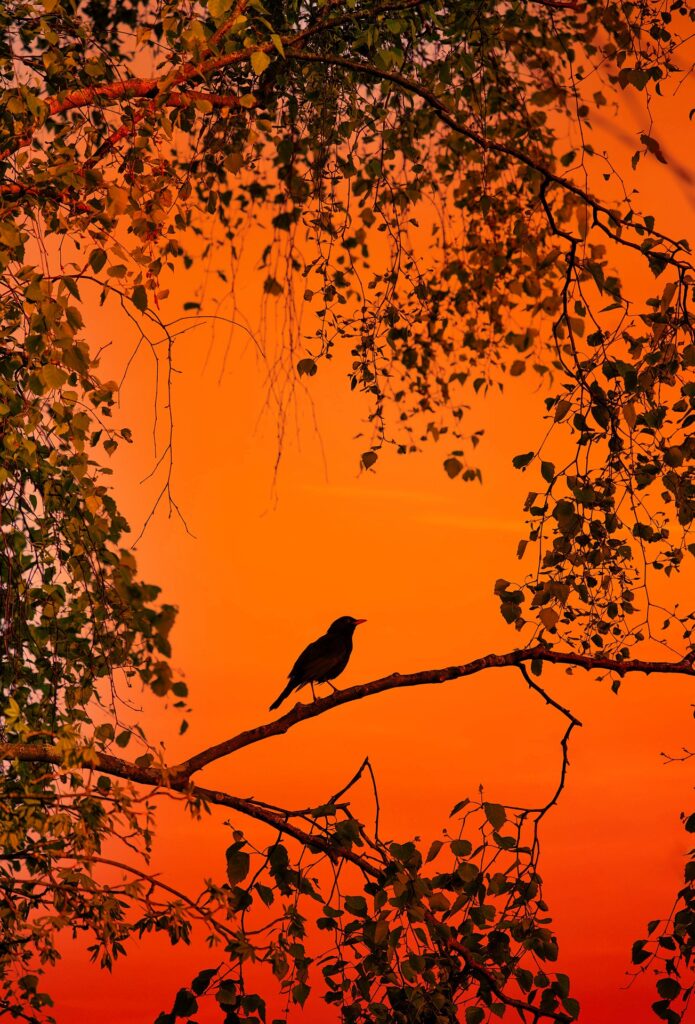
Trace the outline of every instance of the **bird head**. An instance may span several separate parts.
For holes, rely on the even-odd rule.
[[[327,632],[330,634],[343,633],[352,633],[356,627],[358,625],[366,621],[365,619],[357,619],[351,616],[341,616],[332,623]]]

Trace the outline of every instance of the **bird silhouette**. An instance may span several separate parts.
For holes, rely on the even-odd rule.
[[[270,706],[270,711],[274,710],[294,691],[309,683],[315,700],[314,683],[330,682],[344,670],[350,658],[354,631],[357,626],[366,620],[343,615],[332,623],[325,634],[307,646],[297,659],[289,675],[288,684],[279,696]]]

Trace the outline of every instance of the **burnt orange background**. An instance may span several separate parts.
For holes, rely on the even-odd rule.
[[[269,718],[267,710],[299,651],[341,613],[366,618],[341,685],[455,663],[516,646],[517,635],[500,619],[493,580],[523,574],[514,552],[524,531],[522,503],[534,480],[511,469],[512,455],[531,449],[543,433],[543,387],[531,376],[511,381],[504,392],[477,398],[470,413],[471,426],[486,428],[479,456],[484,485],[449,482],[440,465],[447,452],[434,446],[417,456],[381,458],[377,473],[358,473],[363,400],[347,391],[345,357],[321,366],[291,408],[275,490],[276,418],[264,405],[266,366],[244,333],[204,324],[177,340],[174,353],[175,493],[194,538],[162,509],[138,546],[140,568],[181,610],[173,635],[175,664],[189,683],[193,712],[190,729],[182,739],[159,701],[145,700],[140,713],[151,738],[163,737],[171,761]],[[585,723],[573,736],[568,788],[543,827],[541,872],[560,944],[559,969],[568,972],[587,1023],[648,1022],[654,980],[645,977],[627,988],[630,944],[644,934],[646,921],[667,913],[682,878],[685,838],[677,816],[691,800],[688,766],[663,764],[659,751],[674,753],[690,738],[692,689],[684,679],[629,677],[617,698],[594,676],[545,668],[543,684]],[[527,690],[517,672],[505,669],[441,686],[393,692],[340,709],[207,768],[200,783],[294,807],[319,803],[342,785],[369,753],[380,785],[383,836],[400,839],[438,836],[454,803],[483,785],[488,799],[517,805],[546,800],[556,783],[564,721]],[[60,1023],[150,1021],[200,968],[216,964],[199,937],[192,947],[172,947],[157,937],[135,944],[110,975],[89,967],[83,944],[66,944],[63,963],[50,980]],[[194,825],[179,806],[163,803],[153,861],[167,881],[195,894],[204,876],[222,877],[229,816],[219,809],[202,825]],[[151,468],[152,358],[143,350],[132,366],[122,390],[122,420],[134,429],[137,443],[114,458],[116,492],[137,533],[158,490],[158,482],[139,483]],[[650,158],[638,177],[642,207],[657,213],[663,230],[693,236],[692,185]],[[117,377],[136,339],[127,323],[94,307],[90,319],[93,338],[114,344],[103,356],[103,375]],[[659,137],[666,154],[685,162],[688,97],[662,105]],[[206,289],[205,312],[225,296],[200,265],[177,273],[166,314]],[[251,258],[238,283],[241,310],[253,324],[258,319],[263,276]],[[610,120],[633,140],[645,116],[627,103],[619,118],[609,110],[604,139],[626,164],[631,148],[615,141]],[[310,1001],[302,1016],[307,1024],[331,1019],[322,1001]],[[692,574],[671,584],[692,594]],[[201,1023],[218,1019],[210,1006],[195,1016]],[[253,824],[236,817],[238,826],[259,835]]]

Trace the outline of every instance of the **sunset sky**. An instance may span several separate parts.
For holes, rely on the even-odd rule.
[[[143,576],[163,587],[163,598],[179,606],[172,663],[190,685],[190,730],[179,738],[177,713],[165,713],[160,701],[132,696],[151,738],[162,737],[171,763],[271,716],[266,709],[285,684],[288,670],[301,649],[342,613],[368,619],[356,632],[354,654],[338,685],[458,663],[516,646],[519,638],[500,616],[493,581],[522,575],[515,551],[524,531],[523,502],[532,480],[510,466],[513,455],[531,449],[544,432],[542,383],[526,375],[472,401],[470,427],[486,431],[478,456],[484,484],[449,481],[441,466],[446,450],[433,445],[407,459],[386,452],[373,472],[359,472],[365,404],[345,383],[346,358],[336,358],[298,389],[289,411],[277,476],[277,417],[266,403],[266,365],[244,332],[207,321],[176,341],[174,492],[191,534],[161,507],[136,548]],[[545,667],[542,684],[584,722],[573,735],[568,788],[542,828],[541,876],[560,944],[559,970],[567,972],[588,1024],[648,1024],[654,981],[648,976],[627,987],[630,948],[649,920],[667,914],[682,877],[686,839],[678,818],[692,798],[688,765],[665,764],[659,752],[675,754],[692,740],[692,693],[685,678],[629,676],[616,697],[596,675]],[[487,799],[517,805],[547,799],[556,784],[564,721],[507,668],[444,684],[393,692],[346,706],[207,768],[199,782],[290,807],[319,803],[342,785],[369,754],[379,783],[383,836],[438,838],[456,801],[483,788]],[[50,983],[60,1023],[150,1021],[200,968],[215,965],[200,936],[193,946],[171,949],[163,938],[136,943],[111,975],[92,969],[82,943],[69,944]],[[134,360],[123,386],[119,416],[134,430],[135,443],[114,457],[115,492],[137,536],[161,484],[161,476],[140,484],[152,467],[153,361],[145,349]],[[196,826],[177,804],[162,802],[153,864],[170,883],[195,894],[204,877],[222,877],[229,832],[221,809]],[[693,184],[649,157],[633,179],[643,193],[639,206],[657,214],[663,231],[695,237]],[[95,305],[87,312],[90,336],[105,345],[101,375],[118,379],[137,339],[130,325]],[[197,300],[205,283],[205,311],[230,315],[230,306],[205,266],[178,271],[163,312],[173,318],[187,299]],[[685,88],[657,112],[657,138],[678,164],[688,164],[687,110],[695,104]],[[263,277],[248,258],[238,283],[239,310],[253,326],[258,321]],[[614,124],[633,139],[645,114],[627,104]],[[628,171],[630,150],[608,128],[600,134]],[[311,1024],[332,1019],[319,999],[295,1016]],[[218,1018],[213,1004],[195,1016],[201,1024]],[[234,824],[261,838],[263,830],[237,817]],[[673,585],[692,593],[693,571]],[[370,814],[367,787],[355,799]]]

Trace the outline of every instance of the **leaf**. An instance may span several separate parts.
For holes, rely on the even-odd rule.
[[[660,145],[658,141],[652,137],[646,134],[641,134],[640,139],[650,153],[652,153],[660,163],[666,164],[667,162]]]
[[[144,312],[148,307],[148,299],[146,290],[143,285],[137,285],[134,289],[132,295],[132,302],[139,311]]]
[[[213,969],[205,969],[199,972],[192,982],[191,987],[196,995],[201,995],[205,992],[214,976],[218,973],[218,968]]]
[[[129,195],[126,190],[114,184],[109,186],[108,192],[110,203],[110,212],[114,214],[120,214],[124,212],[128,206],[129,202]]]
[[[361,464],[365,469],[369,469],[377,460],[378,456],[376,452],[370,450],[361,454],[360,460]]]
[[[428,863],[434,859],[435,859],[438,854],[444,845],[442,841],[436,840],[431,843],[426,859],[426,863]]]
[[[656,984],[657,991],[660,996],[665,999],[671,1001],[677,998],[681,990],[681,986],[677,980],[669,977],[659,979]]]
[[[365,898],[361,896],[347,896],[344,901],[345,909],[354,916],[367,917],[367,904]]]
[[[61,387],[67,381],[68,377],[67,373],[59,367],[53,364],[46,364],[41,371],[41,376],[44,382],[48,387],[56,389]]]
[[[298,362],[297,369],[299,376],[307,375],[308,376],[314,376],[317,372],[317,365],[314,359],[310,358],[304,358]]]
[[[220,20],[228,11],[230,9],[232,0],[208,0],[207,8],[209,13],[214,20]]]
[[[173,1010],[173,1014],[178,1017],[188,1017],[197,1011],[198,1007],[197,1001],[193,993],[189,989],[183,988],[178,991],[175,1000]]]
[[[644,962],[650,958],[651,954],[648,950],[645,949],[646,944],[646,940],[638,940],[633,943],[631,960],[633,964],[638,965]]]
[[[224,162],[225,168],[234,174],[237,174],[244,164],[244,157],[241,151],[234,151],[227,156]]]
[[[271,275],[266,278],[264,282],[264,291],[266,294],[270,294],[277,297],[283,293],[283,286],[276,278]]]
[[[263,72],[271,63],[271,57],[266,53],[260,50],[255,50],[251,56],[251,63],[254,73],[259,77]]]
[[[484,812],[488,820],[495,830],[499,830],[506,821],[506,811],[502,805],[484,802],[483,805]]]
[[[457,803],[452,809],[450,813],[449,817],[452,817],[470,803],[469,798],[465,798]]]
[[[472,845],[469,840],[461,839],[454,839],[450,845],[452,853],[457,857],[464,858],[469,856],[472,851]]]
[[[450,479],[452,479],[458,475],[464,467],[458,458],[452,456],[446,459],[443,464],[446,472]]]
[[[481,1024],[485,1018],[485,1013],[481,1007],[475,1006],[470,1006],[466,1008],[465,1015],[465,1020],[466,1024]]]
[[[548,607],[544,607],[539,614],[539,619],[547,629],[552,629],[556,624],[559,619],[559,613],[552,608]]]
[[[554,417],[555,422],[560,422],[571,409],[571,403],[565,399],[560,399],[555,406]]]
[[[532,451],[513,457],[512,462],[513,467],[517,469],[525,469],[533,459],[535,453]]]
[[[226,872],[228,880],[232,886],[237,885],[247,877],[250,869],[250,855],[246,852],[240,849],[239,844],[235,843],[226,850]]]
[[[555,467],[554,463],[547,461],[541,461],[541,475],[546,482],[551,483],[555,480]]]
[[[235,983],[228,980],[220,983],[215,995],[216,1000],[220,1006],[236,1006],[238,998]]]
[[[294,986],[292,990],[292,997],[293,1001],[301,1006],[303,1006],[310,993],[310,988],[304,982],[300,982]]]

